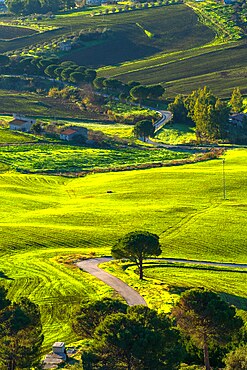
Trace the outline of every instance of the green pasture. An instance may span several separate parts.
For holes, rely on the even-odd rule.
[[[10,144],[17,144],[28,143],[37,142],[37,138],[33,135],[20,133],[11,131],[8,129],[0,128],[0,145],[3,144],[5,145]]]
[[[236,269],[202,266],[204,265],[175,264],[158,261],[146,262],[144,265],[144,280],[140,281],[138,277],[137,267],[130,263],[119,263],[114,261],[100,265],[103,269],[120,278],[128,284],[140,292],[147,302],[149,306],[164,312],[169,312],[178,299],[180,294],[186,289],[199,288],[203,287],[216,292],[221,295],[223,299],[234,305],[240,310],[247,311],[247,295],[246,291],[247,277],[247,271],[243,269]]]
[[[156,138],[156,142],[161,142],[167,144],[186,144],[191,143],[196,141],[195,127],[189,127],[189,126],[185,124],[173,123],[168,123],[159,131],[155,137]]]
[[[162,247],[162,256],[195,259],[246,263],[246,185],[246,169],[247,149],[228,150],[225,160],[227,200],[222,200],[222,163],[220,159],[195,164],[155,169],[99,174],[92,174],[82,178],[72,178],[10,173],[0,174],[0,227],[1,231],[0,254],[1,281],[10,288],[10,297],[16,299],[23,295],[29,297],[41,305],[42,317],[45,335],[45,342],[44,346],[45,350],[56,340],[70,342],[76,340],[70,328],[70,314],[80,301],[113,294],[111,290],[87,274],[63,263],[69,255],[89,255],[109,255],[111,248],[117,240],[127,232],[144,229],[159,234]],[[220,291],[233,297],[237,303],[239,297],[245,297],[243,283],[244,275],[218,271],[202,272],[204,279],[195,271],[187,270],[183,280],[182,273],[176,277],[170,273],[170,283],[166,279],[166,267],[162,266],[162,273],[154,276],[155,280],[164,279],[164,283],[155,288],[161,295],[164,287],[168,304],[176,299],[177,290],[171,291],[176,295],[170,297],[171,290],[167,291],[166,286],[203,285],[213,286],[213,280],[223,278],[215,283]],[[151,305],[158,298],[150,296],[149,300]],[[191,276],[186,283],[186,276],[191,273]],[[156,273],[149,269],[151,275]],[[230,283],[231,276],[235,279]]]
[[[116,123],[117,124],[112,124],[92,123],[86,122],[82,124],[82,126],[94,131],[100,131],[109,136],[114,137],[118,137],[122,139],[128,139],[126,140],[132,139],[134,140],[133,130],[133,126],[124,124],[120,124]]]
[[[0,162],[8,165],[10,169],[20,172],[43,173],[56,173],[77,172],[107,168],[113,169],[116,167],[125,167],[129,165],[133,166],[145,163],[152,163],[170,161],[170,160],[186,158],[190,156],[190,152],[180,152],[163,149],[149,150],[151,149],[134,149],[130,148],[114,149],[104,149],[92,148],[54,144],[21,145],[0,147]]]

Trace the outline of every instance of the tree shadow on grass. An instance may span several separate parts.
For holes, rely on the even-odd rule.
[[[13,278],[9,278],[4,272],[0,271],[0,279],[13,280],[15,280]]]

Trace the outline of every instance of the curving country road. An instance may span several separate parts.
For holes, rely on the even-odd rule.
[[[98,267],[98,264],[111,261],[113,257],[104,257],[98,258],[84,260],[76,263],[79,268],[87,272],[96,277],[111,287],[115,290],[125,299],[129,306],[138,305],[147,305],[143,297],[139,293],[122,281],[116,277],[106,272]],[[247,264],[224,263],[218,262],[211,262],[205,261],[191,260],[171,258],[157,258],[151,260],[156,261],[160,261],[174,263],[179,263],[194,264],[210,266],[247,269]]]
[[[121,295],[125,299],[129,306],[140,305],[147,305],[143,297],[136,291],[132,288],[116,277],[104,271],[98,267],[98,263],[103,263],[112,260],[112,257],[105,257],[101,258],[97,258],[85,260],[77,263],[76,264],[79,268],[87,272],[96,277],[111,287]]]

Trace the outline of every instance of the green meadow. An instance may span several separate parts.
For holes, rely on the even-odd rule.
[[[228,150],[225,156],[226,162],[226,182],[227,200],[222,199],[222,163],[220,159],[194,164],[156,169],[100,174],[92,174],[82,178],[72,178],[36,175],[18,174],[14,171],[0,174],[0,198],[1,203],[0,218],[1,239],[0,254],[0,276],[3,283],[10,288],[10,295],[14,300],[25,294],[40,305],[45,335],[44,349],[48,348],[54,340],[74,341],[75,337],[70,328],[70,319],[73,311],[80,301],[114,294],[110,289],[89,275],[66,263],[66,259],[77,258],[82,256],[109,255],[111,248],[118,239],[126,233],[135,230],[145,229],[158,234],[162,245],[162,256],[204,260],[246,263],[246,212],[247,200],[245,187],[247,174],[246,167],[247,149]],[[165,285],[182,287],[206,285],[226,294],[233,295],[236,303],[243,295],[245,274],[221,271],[211,272],[187,269],[176,275],[171,274],[166,282],[168,272],[165,266],[152,270],[152,265],[148,271],[150,278],[165,280],[157,289],[161,292],[165,286],[164,304],[171,304],[170,292]],[[242,300],[238,306],[246,309]],[[233,281],[230,285],[231,277],[236,280],[235,288]],[[158,298],[150,296],[150,302]]]
[[[149,261],[144,264],[144,281],[138,280],[137,267],[130,263],[121,263],[113,261],[100,265],[104,270],[120,278],[139,292],[145,299],[149,306],[163,312],[169,312],[178,299],[180,294],[187,289],[206,287],[204,288],[217,292],[221,297],[241,310],[243,317],[247,317],[247,295],[246,291],[247,277],[247,273],[246,269],[235,269],[205,266],[201,265],[195,265],[170,263],[159,261]]]
[[[69,146],[65,144],[50,144],[22,145],[0,147],[0,162],[8,166],[10,170],[15,170],[19,172],[42,173],[54,173],[77,172],[101,169],[113,169],[116,167],[121,167],[132,166],[149,163],[166,162],[176,159],[182,159],[190,156],[190,152],[183,152],[171,151],[164,149],[135,149],[131,148],[113,149],[105,149],[91,148],[76,146]]]

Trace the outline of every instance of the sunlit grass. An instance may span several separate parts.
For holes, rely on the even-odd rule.
[[[227,153],[225,163],[227,200],[222,200],[222,160],[216,160],[189,165],[146,170],[90,175],[83,178],[66,178],[61,176],[19,175],[15,173],[0,174],[0,226],[1,232],[0,255],[0,279],[10,290],[10,297],[16,299],[22,296],[28,296],[40,305],[45,334],[45,348],[49,347],[55,340],[70,342],[74,341],[75,337],[70,328],[70,314],[80,301],[113,294],[110,289],[90,276],[66,264],[66,255],[89,256],[109,255],[111,248],[119,238],[133,230],[146,230],[159,234],[162,247],[162,256],[204,260],[246,263],[246,187],[247,173],[246,168],[247,150],[234,150]],[[165,266],[159,269],[144,270],[154,281],[145,281],[141,292],[152,307],[164,305],[166,311],[176,299],[176,291],[168,290],[167,286],[175,285],[179,287],[204,286],[215,288],[244,309],[244,301],[241,297],[246,298],[244,291],[244,274],[218,271],[192,271],[188,268],[179,270]],[[132,272],[133,286],[139,289],[139,281]]]

